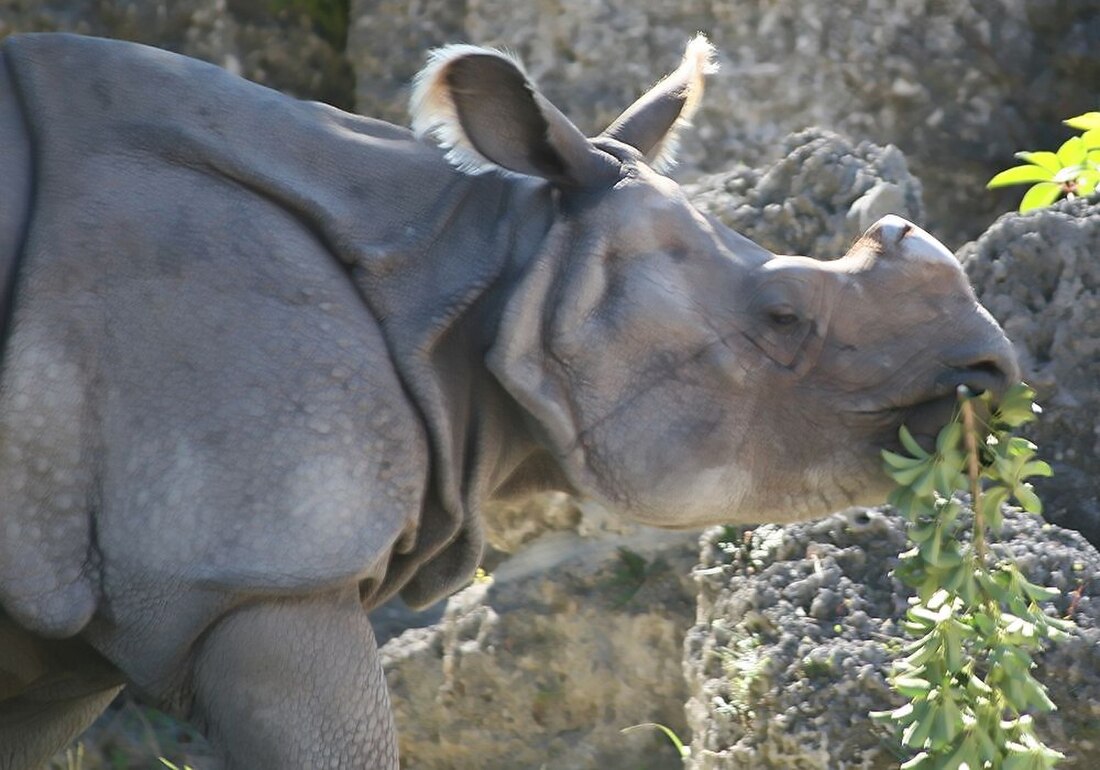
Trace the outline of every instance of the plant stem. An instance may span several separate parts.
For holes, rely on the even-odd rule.
[[[968,390],[961,388],[959,393],[964,429],[964,440],[967,456],[972,508],[974,512],[973,545],[979,564],[984,566],[986,559],[985,526],[980,504],[981,500],[980,468],[977,443],[977,433],[974,412]]]

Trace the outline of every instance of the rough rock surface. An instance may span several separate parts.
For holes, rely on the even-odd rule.
[[[347,109],[352,105],[353,75],[342,51],[343,40],[327,39],[302,12],[277,11],[274,0],[53,0],[0,0],[0,38],[18,32],[61,31],[123,39],[154,45],[211,62],[257,82],[303,98],[318,99]]]
[[[870,225],[889,212],[920,222],[924,219],[921,184],[909,171],[904,155],[894,146],[881,147],[865,140],[857,144],[833,132],[814,128],[788,136],[779,144],[781,155],[776,162],[757,169],[738,167],[685,185],[685,191],[698,208],[713,215],[728,226],[777,253],[801,254],[826,259],[840,257]]]
[[[690,770],[856,770],[892,770],[898,766],[883,728],[873,726],[866,713],[900,705],[883,677],[903,637],[898,621],[904,616],[906,590],[888,574],[906,541],[901,518],[873,509],[855,509],[820,521],[784,527],[766,525],[754,529],[714,528],[703,535],[701,563],[695,572],[699,588],[698,616],[685,644],[685,671],[692,694],[686,711],[693,736]],[[1009,514],[1001,541],[1033,582],[1059,588],[1064,594],[1053,603],[1061,616],[1073,602],[1078,634],[1038,657],[1037,678],[1046,683],[1060,711],[1039,720],[1041,736],[1068,755],[1059,768],[1093,768],[1100,751],[1100,556],[1080,535],[1024,514]]]
[[[403,766],[415,770],[513,770],[524,767],[551,770],[662,770],[677,765],[676,753],[656,730],[619,731],[641,723],[659,722],[683,734],[686,688],[680,669],[683,636],[695,610],[689,573],[698,553],[694,536],[647,531],[628,536],[585,539],[566,533],[548,535],[498,567],[490,582],[478,582],[449,600],[441,623],[428,628],[409,630],[381,647],[383,662],[398,723]]]
[[[459,41],[506,46],[518,52],[548,97],[588,132],[599,131],[655,78],[675,65],[686,38],[699,29],[709,34],[720,51],[721,70],[710,82],[695,137],[684,143],[684,171],[726,169],[734,159],[753,165],[776,158],[776,145],[787,134],[815,124],[878,143],[899,145],[926,186],[931,230],[954,246],[979,234],[998,212],[1010,208],[1013,194],[989,195],[982,183],[1011,162],[1014,150],[1052,147],[1068,135],[1058,121],[1096,107],[1095,83],[1100,79],[1100,4],[1089,0],[979,0],[963,3],[940,0],[847,0],[829,3],[650,0],[422,0],[412,3],[372,0],[352,0],[348,54],[357,72],[358,110],[404,121],[405,84],[418,67],[424,47]]]
[[[1055,476],[1036,485],[1047,506],[1046,517],[1081,531],[1095,544],[1100,544],[1100,401],[1100,200],[1087,201],[1080,199],[1024,215],[1005,215],[979,239],[963,248],[959,254],[978,294],[1017,346],[1026,380],[1036,388],[1045,412],[1031,432],[1041,454],[1054,466]]]

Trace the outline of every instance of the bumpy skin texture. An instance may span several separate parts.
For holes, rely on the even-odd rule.
[[[365,611],[398,590],[413,605],[429,604],[468,580],[482,555],[479,507],[485,500],[553,486],[585,493],[642,522],[671,527],[816,516],[882,494],[879,453],[903,420],[930,434],[943,422],[958,384],[999,389],[1018,374],[1010,344],[975,299],[955,259],[931,237],[898,217],[883,218],[840,260],[777,257],[693,209],[674,182],[652,170],[698,101],[712,52],[702,38],[690,43],[681,66],[626,110],[607,135],[588,140],[530,84],[516,61],[468,46],[438,51],[417,83],[414,124],[440,138],[463,171],[404,129],[289,99],[206,65],[140,46],[66,36],[25,36],[5,42],[0,126],[28,128],[4,144],[0,173],[22,222],[5,213],[0,266],[18,265],[0,379],[0,620],[38,665],[11,664],[0,693],[0,724],[10,730],[22,702],[49,702],[4,770],[35,766],[124,682],[155,704],[199,723],[231,767],[395,768],[394,730]],[[50,686],[66,668],[84,685],[75,693]],[[74,644],[75,656],[51,663],[56,639]]]

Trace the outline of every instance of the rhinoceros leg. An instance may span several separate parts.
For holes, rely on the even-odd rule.
[[[297,599],[269,599],[246,605],[223,618],[204,636],[195,665],[194,677],[196,696],[192,717],[223,756],[228,770],[263,767],[267,770],[398,770],[396,735],[374,635],[366,615],[359,604],[357,590]]]
[[[106,708],[121,688],[123,678],[120,672],[79,639],[43,639],[23,630],[0,610],[0,770],[29,770],[42,767],[48,759],[71,742]]]
[[[104,711],[121,689],[121,685],[81,696],[55,699],[26,696],[0,704],[0,770],[36,770],[43,767],[50,758],[70,744],[81,733]]]

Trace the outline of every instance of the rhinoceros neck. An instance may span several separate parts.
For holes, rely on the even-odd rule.
[[[484,356],[492,342],[505,299],[527,263],[538,250],[554,216],[551,195],[546,186],[504,175],[467,176],[446,168],[440,170],[433,196],[402,228],[403,238],[384,238],[360,251],[361,259],[352,269],[355,281],[381,323],[396,363],[429,428],[439,473],[455,477],[443,486],[464,497],[493,482],[491,468],[507,460],[487,457],[488,449],[482,445],[486,432],[495,432],[507,399],[485,367]]]
[[[545,238],[555,211],[548,187],[526,180],[496,175],[469,177],[446,167],[424,181],[434,192],[401,228],[402,237],[357,241],[358,255],[351,271],[357,286],[380,323],[395,366],[411,400],[421,415],[431,451],[427,509],[422,519],[422,536],[439,540],[437,554],[418,566],[401,593],[413,607],[430,603],[464,582],[480,562],[484,539],[480,521],[481,502],[539,453],[515,404],[484,363],[508,295]],[[395,563],[390,571],[410,573],[414,570]],[[437,544],[424,542],[420,553],[435,551]],[[423,520],[436,522],[427,533]]]

